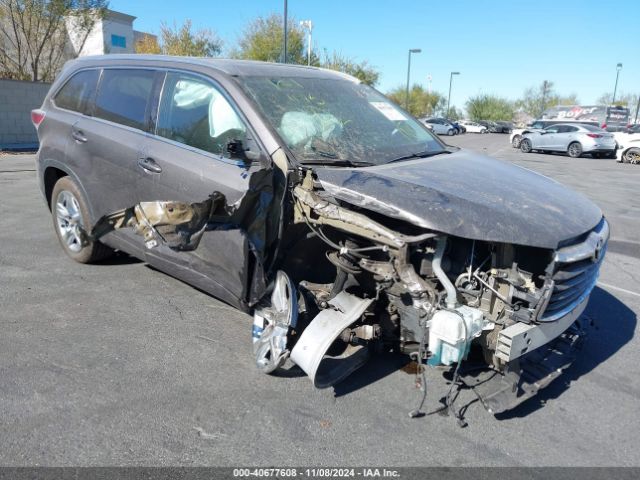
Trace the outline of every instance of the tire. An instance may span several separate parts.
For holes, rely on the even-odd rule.
[[[520,143],[522,139],[523,138],[519,135],[515,135],[512,140],[512,147],[515,148],[520,148]]]
[[[449,129],[447,132],[448,137],[449,136],[453,136],[455,133],[453,129]]]
[[[70,177],[66,176],[59,179],[53,189],[51,197],[51,211],[54,228],[60,244],[67,255],[74,260],[80,263],[90,263],[106,259],[114,253],[112,249],[97,241],[88,243],[83,246],[78,232],[73,225],[91,226],[89,211],[86,200],[77,184]]]
[[[521,140],[520,145],[520,150],[524,153],[530,153],[532,150],[532,145],[530,140],[526,138],[525,138]]]
[[[604,158],[611,159],[615,159],[616,157],[616,151],[614,151],[604,154]]]
[[[635,148],[635,147],[626,151],[622,156],[622,162],[625,163],[629,163],[636,164],[640,163],[640,148]]]
[[[583,151],[581,144],[578,142],[572,142],[568,147],[567,152],[570,157],[574,158],[578,158],[582,155]]]
[[[599,159],[603,158],[603,154],[599,152],[594,152],[593,154],[592,152],[592,157],[598,159]]]

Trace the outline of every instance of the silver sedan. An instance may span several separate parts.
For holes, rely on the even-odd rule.
[[[579,157],[584,153],[589,153],[594,157],[599,158],[603,157],[610,158],[615,158],[616,152],[616,142],[613,135],[597,127],[589,125],[565,124],[555,124],[542,130],[534,131],[524,134],[520,144],[521,151],[527,153],[535,150],[565,152],[570,156],[575,158]]]

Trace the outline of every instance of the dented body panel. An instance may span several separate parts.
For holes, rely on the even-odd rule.
[[[563,241],[574,238],[595,227],[602,218],[601,210],[585,197],[544,176],[523,168],[482,155],[463,150],[450,154],[386,165],[353,169],[347,168],[324,168],[317,171],[319,180],[326,191],[337,198],[357,206],[433,230],[470,239],[508,243],[555,249]]]

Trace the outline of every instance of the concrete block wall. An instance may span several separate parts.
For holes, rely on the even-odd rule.
[[[32,146],[37,146],[38,141],[36,131],[31,122],[30,113],[32,109],[40,107],[50,87],[49,83],[21,81],[0,79],[0,149],[18,148]]]

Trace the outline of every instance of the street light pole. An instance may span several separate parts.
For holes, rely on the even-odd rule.
[[[300,22],[300,26],[307,29],[308,33],[308,50],[307,54],[308,58],[308,65],[309,67],[311,63],[312,43],[312,36],[313,22],[310,20],[304,20]]]
[[[288,55],[287,54],[287,41],[288,31],[287,33],[288,25],[288,17],[287,19],[288,14],[287,9],[288,11],[288,1],[284,0],[284,11],[283,34],[283,63],[288,63],[287,60]]]
[[[613,106],[615,103],[615,99],[617,91],[617,87],[618,83],[619,73],[622,68],[622,63],[618,63],[616,67],[617,72],[616,75],[616,79],[614,89],[613,97],[611,105]]]
[[[409,111],[409,90],[410,78],[411,58],[411,54],[414,53],[420,53],[422,49],[409,49],[408,53],[408,57],[407,80],[406,86],[405,103],[405,110]]]
[[[452,81],[453,75],[458,75],[461,73],[459,72],[451,72],[450,75],[450,81],[448,97],[446,114],[447,119],[449,117],[450,101],[452,85]]]

